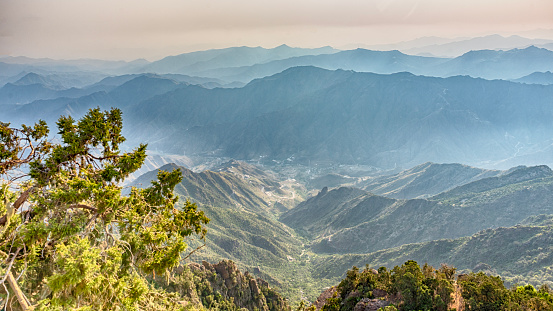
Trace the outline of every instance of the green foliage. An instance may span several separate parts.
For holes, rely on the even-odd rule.
[[[399,292],[403,298],[402,310],[436,310],[443,311],[448,310],[448,306],[452,301],[451,295],[454,290],[453,285],[453,281],[445,272],[449,273],[452,269],[446,266],[436,270],[432,267],[425,264],[422,269],[415,261],[410,260],[400,267],[396,266],[392,271],[392,291]]]
[[[456,268],[443,264],[438,270],[426,264],[421,268],[415,261],[409,260],[400,266],[396,266],[390,271],[383,267],[379,268],[377,272],[367,266],[361,274],[358,268],[354,266],[340,283],[337,291],[333,297],[328,299],[321,310],[352,310],[362,298],[371,298],[373,291],[380,290],[386,294],[387,299],[398,303],[398,307],[392,305],[378,309],[383,311],[402,310],[427,310],[448,311],[454,302],[452,295],[457,284],[462,297],[464,310],[494,311],[509,310],[525,311],[534,310],[553,310],[553,293],[547,285],[543,285],[537,290],[531,285],[520,286],[507,289],[500,277],[487,275],[482,272],[459,276],[456,283],[454,277]]]
[[[2,179],[0,198],[1,226],[0,252],[4,274],[9,269],[19,275],[21,288],[29,300],[42,310],[113,310],[117,309],[134,310],[179,309],[184,308],[178,297],[155,288],[149,278],[168,273],[178,266],[192,236],[205,237],[208,218],[190,201],[178,206],[178,197],[173,194],[173,189],[182,180],[181,171],[160,172],[149,188],[142,189],[132,188],[128,196],[123,196],[121,182],[142,165],[146,156],[146,145],[141,145],[132,152],[122,153],[119,146],[125,139],[121,134],[122,118],[120,109],[104,111],[93,109],[77,122],[70,117],[61,117],[57,123],[62,142],[54,143],[47,142],[48,128],[42,120],[33,127],[10,128],[8,123],[0,123],[0,172]]]
[[[361,274],[355,265],[348,273],[338,286],[338,294],[327,300],[323,310],[353,310],[357,303],[364,298],[374,298],[374,292],[378,290],[382,294],[402,297],[399,306],[399,310],[430,310],[447,311],[452,301],[453,285],[453,275],[455,268],[443,264],[439,270],[425,264],[422,269],[415,261],[408,261],[402,265],[394,267],[390,272],[384,266],[377,270],[371,269],[367,265]],[[396,310],[395,306],[387,306],[381,310]]]
[[[316,306],[314,305],[309,305],[305,300],[301,300],[297,308],[296,307],[296,311],[316,311]]]
[[[378,278],[367,265],[364,270],[360,273],[358,268],[354,266],[351,270],[347,271],[346,278],[342,280],[338,286],[338,291],[340,294],[341,302],[346,311],[353,308],[362,298],[374,298],[372,291],[377,288],[378,282]]]
[[[469,310],[501,310],[504,308],[508,295],[508,291],[505,287],[502,280],[498,277],[489,276],[481,272],[477,273],[472,273],[462,278],[459,283],[462,289],[462,296],[465,301],[465,307]]]
[[[462,276],[459,280],[462,296],[465,301],[465,308],[468,310],[547,310],[553,310],[553,297],[548,286],[544,284],[537,292],[532,285],[518,286],[507,290],[499,277],[489,276],[481,272]]]
[[[338,311],[343,309],[341,309],[341,305],[342,299],[339,297],[331,297],[333,298],[328,298],[325,304],[322,308],[321,310],[324,311]]]
[[[51,146],[47,139],[49,131],[48,127],[44,121],[40,120],[33,127],[22,125],[22,129],[10,128],[10,123],[0,122],[0,175],[5,174],[11,170],[18,167],[22,164],[27,163],[33,160],[40,158],[44,152],[48,152]]]

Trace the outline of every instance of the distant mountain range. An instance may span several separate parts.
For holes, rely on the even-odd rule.
[[[513,80],[514,82],[518,82],[532,84],[541,84],[546,85],[553,84],[553,74],[550,70],[545,72],[535,72],[526,76]]]
[[[64,98],[76,98],[87,96],[97,92],[110,92],[114,94],[119,93],[115,99],[122,107],[129,103],[134,103],[149,98],[150,92],[154,94],[161,94],[169,90],[160,85],[160,81],[175,85],[179,84],[186,85],[192,84],[199,85],[206,88],[225,87],[240,87],[245,84],[237,82],[229,84],[219,79],[196,77],[178,74],[166,74],[162,75],[152,74],[130,74],[119,76],[107,77],[93,84],[80,88],[72,87],[73,82],[57,75],[41,75],[34,73],[28,73],[14,82],[9,82],[0,88],[0,105],[27,104],[37,100],[44,100]],[[123,89],[134,88],[131,93]]]
[[[549,47],[553,44],[553,40],[543,39],[532,39],[514,35],[506,37],[497,34],[480,37],[472,38],[464,38],[450,39],[435,37],[429,37],[421,38],[405,42],[401,42],[396,44],[364,46],[366,48],[380,50],[392,50],[396,49],[408,54],[413,55],[445,57],[457,57],[470,51],[483,50],[508,50],[518,48],[526,48],[532,45],[545,48],[552,49]]]
[[[315,49],[293,48],[286,45],[282,45],[271,49],[267,49],[259,47],[236,47],[187,53],[175,56],[170,56],[136,69],[141,72],[170,73],[184,73],[189,75],[204,76],[202,73],[211,70],[216,71],[222,68],[229,68],[247,66],[266,63],[278,60],[307,55],[319,55],[340,52],[330,47],[324,47]]]
[[[329,71],[311,67],[297,67],[267,78],[256,80],[241,89],[207,89],[194,86],[182,87],[134,106],[127,115],[130,122],[139,125],[130,130],[132,139],[149,141],[153,147],[168,153],[195,155],[207,154],[253,161],[267,159],[302,161],[330,161],[338,163],[360,163],[389,168],[395,166],[408,167],[429,161],[440,162],[461,162],[471,164],[492,163],[516,156],[538,152],[549,146],[553,132],[549,124],[553,111],[549,99],[553,94],[553,87],[459,77],[443,79],[416,76],[406,73],[382,75],[344,71]],[[541,157],[541,163],[551,163],[552,159]]]
[[[313,49],[294,48],[283,45],[272,49],[244,47],[238,47],[194,52],[168,57],[152,62],[141,60],[130,62],[120,62],[96,60],[72,60],[68,61],[11,57],[0,58],[0,84],[14,82],[24,72],[32,72],[42,75],[62,75],[72,79],[69,86],[81,88],[109,76],[141,73],[176,74],[203,78],[218,79],[220,85],[227,85],[238,82],[247,83],[254,79],[269,76],[297,66],[315,66],[331,70],[341,69],[384,74],[402,72],[409,72],[419,75],[446,77],[458,75],[467,75],[489,79],[516,79],[540,71],[552,71],[553,41],[527,39],[520,37],[511,37],[491,36],[460,42],[452,42],[439,46],[429,47],[437,49],[452,45],[470,46],[475,48],[466,49],[454,58],[437,57],[423,53],[425,57],[417,56],[396,50],[383,51],[362,49],[341,51],[328,47]],[[500,46],[504,50],[493,50]],[[503,45],[497,43],[505,41]]]
[[[505,51],[485,50],[471,51],[452,59],[448,58],[426,57],[409,55],[396,51],[376,51],[363,49],[349,50],[330,54],[310,55],[292,57],[250,65],[212,68],[202,67],[202,70],[194,71],[194,75],[221,79],[227,81],[235,81],[248,82],[256,78],[268,76],[281,72],[289,68],[299,66],[314,66],[331,70],[341,69],[385,74],[401,72],[408,72],[419,75],[446,77],[458,75],[467,75],[489,79],[515,79],[539,71],[553,70],[553,51],[546,49],[531,46],[523,49],[514,49]],[[185,70],[179,70],[177,66],[173,66],[173,73],[190,74]]]
[[[553,86],[515,83],[506,81],[491,81],[466,77],[437,78],[418,76],[407,73],[384,75],[339,70],[331,71],[313,67],[295,67],[270,77],[255,80],[241,88],[207,88],[152,74],[106,81],[88,89],[51,90],[42,84],[19,85],[9,84],[0,89],[0,96],[55,97],[61,92],[82,92],[87,95],[74,98],[70,96],[46,100],[38,100],[25,105],[4,104],[2,116],[15,123],[29,123],[41,118],[53,123],[61,114],[79,115],[94,107],[120,107],[125,113],[125,132],[131,144],[149,142],[151,150],[163,153],[183,155],[199,160],[205,157],[225,157],[253,161],[287,160],[293,163],[316,163],[322,161],[347,164],[363,164],[383,168],[408,167],[431,161],[441,163],[462,163],[506,168],[511,158],[528,165],[553,163],[551,146],[553,109],[550,103],[553,93]],[[9,91],[24,87],[22,92]],[[32,87],[40,90],[33,94]]]
[[[70,86],[81,88],[97,82],[103,78],[118,75],[146,73],[195,75],[194,73],[208,70],[241,66],[247,66],[304,55],[315,55],[339,52],[331,47],[325,47],[313,49],[295,48],[284,45],[269,49],[258,47],[236,47],[186,53],[174,56],[169,56],[157,61],[151,62],[141,59],[130,62],[87,59],[69,60],[35,59],[24,57],[0,57],[0,86],[17,80],[25,73],[33,72],[42,75],[55,75],[64,76],[72,80]],[[235,81],[221,81],[220,85],[232,83]]]

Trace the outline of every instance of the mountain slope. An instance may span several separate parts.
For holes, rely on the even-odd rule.
[[[279,211],[272,209],[277,201],[282,205],[291,207],[294,203],[293,195],[282,189],[277,178],[255,167],[242,162],[232,161],[226,163],[216,171],[205,171],[196,173],[186,168],[171,164],[165,165],[158,169],[146,173],[134,180],[132,185],[146,185],[155,178],[159,170],[170,171],[176,169],[181,169],[183,176],[183,181],[176,186],[175,191],[182,197],[203,205],[214,206],[234,207],[269,216]]]
[[[431,200],[446,201],[458,203],[464,203],[468,199],[474,200],[474,197],[479,197],[484,196],[483,194],[496,189],[507,188],[512,185],[521,184],[527,182],[539,181],[550,178],[553,174],[553,172],[549,167],[542,165],[543,166],[527,167],[516,167],[499,176],[482,179],[463,185],[457,187],[453,189],[439,194],[431,198]]]
[[[54,90],[61,90],[69,88],[69,87],[64,86],[62,82],[56,79],[51,76],[45,76],[39,75],[35,73],[29,73],[12,83],[15,85],[28,85],[39,84],[47,88]]]
[[[549,225],[543,226],[537,222],[528,224],[484,230],[471,236],[452,240],[442,240],[413,244],[409,244],[368,254],[329,256],[314,257],[312,271],[315,277],[330,278],[343,275],[345,271],[353,266],[361,267],[367,264],[374,268],[385,266],[389,268],[402,264],[408,260],[414,260],[421,264],[426,263],[433,266],[438,266],[443,263],[454,266],[461,272],[469,270],[498,274],[510,284],[521,284],[530,283],[536,285],[540,285],[546,282],[553,282],[553,274],[550,268],[553,263],[553,230]],[[551,216],[542,216],[551,222]]]
[[[364,182],[356,184],[355,186],[373,193],[391,198],[402,199],[408,199],[432,196],[453,188],[476,180],[494,176],[500,174],[502,171],[481,169],[459,164],[439,164],[427,162],[394,175],[372,178]]]
[[[210,219],[205,247],[201,248],[189,258],[193,261],[202,261],[217,262],[223,259],[231,259],[240,266],[271,282],[271,284],[284,290],[293,298],[299,294],[294,290],[301,286],[293,277],[292,270],[288,269],[291,264],[289,258],[299,257],[301,253],[302,243],[292,229],[277,221],[275,215],[286,209],[285,205],[291,205],[300,198],[282,186],[272,174],[264,172],[253,166],[240,162],[232,161],[221,165],[218,171],[206,171],[195,173],[185,168],[170,164],[163,166],[160,170],[172,170],[178,168],[183,172],[183,180],[175,188],[175,193],[181,197],[180,203],[186,199],[198,203],[199,207]],[[139,177],[130,185],[139,186],[145,185],[154,178],[158,170],[154,170]],[[202,245],[202,241],[191,241],[191,247],[198,247]],[[315,290],[306,285],[307,291]]]
[[[341,188],[326,192],[324,189],[319,195],[304,202],[281,216],[281,221],[305,235],[314,239],[311,245],[313,251],[321,253],[364,253],[406,244],[446,238],[456,238],[473,234],[480,230],[502,226],[512,226],[526,218],[533,215],[553,213],[552,205],[553,201],[553,172],[547,167],[520,168],[501,176],[482,179],[454,189],[427,200],[416,199],[406,200],[389,199],[351,188]]]
[[[514,82],[518,82],[532,84],[541,84],[546,85],[553,84],[553,74],[550,70],[545,72],[535,72],[526,76],[513,80]]]

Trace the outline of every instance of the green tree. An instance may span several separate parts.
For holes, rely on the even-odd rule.
[[[509,293],[508,300],[506,303],[505,310],[519,310],[524,311],[528,310],[537,311],[544,311],[553,309],[553,302],[549,293],[547,286],[540,288],[540,291],[536,291],[532,285],[528,285],[524,286],[519,286],[511,289]]]
[[[409,260],[401,266],[397,266],[392,270],[390,290],[394,293],[400,293],[403,301],[399,308],[402,310],[429,310],[446,311],[452,300],[452,294],[454,290],[453,283],[453,276],[455,269],[444,265],[439,269],[435,269],[427,264],[420,268],[416,261]]]
[[[363,298],[374,298],[372,291],[377,287],[378,280],[376,275],[373,272],[369,265],[366,265],[364,270],[360,273],[357,267],[353,265],[352,269],[347,271],[346,278],[341,281],[337,288],[341,299],[341,310],[352,310],[358,302]]]
[[[396,289],[402,295],[403,304],[401,307],[402,310],[432,310],[432,298],[433,294],[430,288],[424,282],[425,278],[424,274],[417,262],[409,260],[400,267],[396,266],[392,271],[392,279]],[[433,271],[433,268],[426,266],[426,273],[431,273],[427,271]]]
[[[482,311],[503,310],[508,296],[508,292],[503,283],[500,277],[489,276],[481,272],[477,273],[471,273],[462,277],[458,282],[461,287],[461,294],[465,302],[465,310],[480,310]]]
[[[7,303],[15,295],[22,309],[67,310],[151,310],[162,309],[173,310],[183,308],[178,297],[155,288],[152,281],[162,275],[168,275],[179,263],[190,239],[205,237],[206,230],[204,226],[209,220],[194,204],[187,201],[179,206],[172,189],[182,180],[181,171],[160,172],[149,188],[142,189],[132,188],[127,196],[122,195],[121,181],[140,168],[146,157],[146,145],[142,145],[130,152],[124,153],[118,148],[125,139],[121,134],[123,114],[117,109],[106,111],[92,109],[78,122],[70,117],[61,117],[57,123],[59,137],[49,141],[49,129],[43,120],[33,126],[11,127],[9,123],[0,123],[0,216],[0,247],[2,284],[4,285],[3,304]]]

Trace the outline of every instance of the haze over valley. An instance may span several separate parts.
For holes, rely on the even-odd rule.
[[[378,1],[358,7],[347,1],[332,14],[327,3],[311,8],[310,18],[298,17],[307,4],[273,6],[257,8],[257,19],[220,3],[219,10],[197,4],[172,4],[184,15],[144,11],[149,5],[130,6],[123,23],[113,23],[115,12],[97,12],[94,5],[65,4],[84,20],[74,30],[57,27],[75,19],[31,0],[36,6],[27,13],[21,4],[1,5],[15,16],[28,16],[26,25],[6,16],[0,38],[0,82],[0,172],[2,180],[0,211],[0,249],[7,281],[13,269],[24,280],[0,292],[0,306],[8,300],[19,306],[78,308],[93,305],[79,302],[73,295],[107,298],[101,309],[117,301],[89,288],[105,281],[74,281],[65,271],[80,271],[74,275],[108,275],[140,279],[143,285],[115,285],[122,294],[126,286],[140,303],[120,302],[144,311],[159,297],[161,309],[220,310],[412,310],[476,310],[476,298],[468,296],[466,287],[492,283],[506,295],[499,310],[536,310],[538,301],[545,311],[553,308],[553,141],[553,25],[545,12],[552,6],[532,0],[530,8],[514,3],[492,14],[487,6],[478,6],[479,15],[458,4],[434,4],[444,15],[426,14],[430,1]],[[409,273],[433,295],[427,305],[411,304],[404,277]],[[179,233],[187,238],[169,251],[174,257],[139,261],[139,256],[161,254]],[[132,268],[114,273],[112,264],[89,268],[96,255]],[[65,208],[34,224],[45,205]],[[94,250],[125,238],[123,255],[110,249]],[[51,33],[50,43],[37,39],[36,29],[40,26]],[[44,243],[32,249],[34,261],[26,261],[28,242]],[[156,227],[152,214],[175,218]],[[149,47],[135,37],[140,24]],[[46,137],[43,125],[26,128],[43,119],[51,130]],[[113,194],[124,199],[92,204]],[[22,234],[17,251],[7,244]],[[15,36],[29,39],[35,46],[13,41]],[[81,31],[99,46],[80,40]],[[229,25],[219,11],[228,8]],[[515,13],[526,9],[531,21]],[[40,6],[53,16],[35,13]],[[188,221],[186,226],[174,228],[177,221]],[[121,215],[142,215],[122,221]],[[139,231],[124,234],[127,225]],[[44,177],[51,170],[60,177]],[[168,229],[176,235],[160,237]],[[76,40],[67,46],[64,37]],[[365,9],[366,16],[351,8]],[[106,229],[98,229],[105,217]]]

